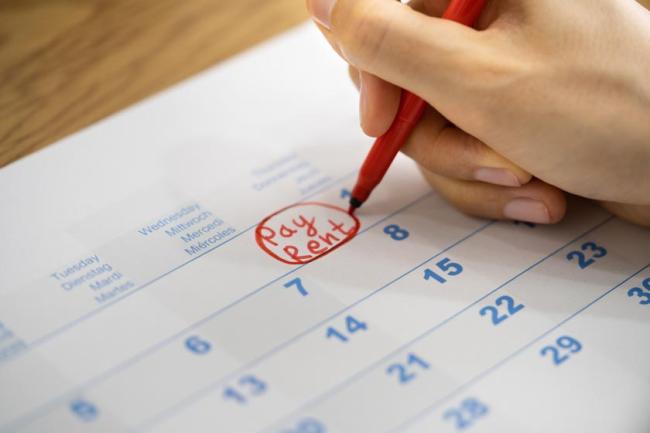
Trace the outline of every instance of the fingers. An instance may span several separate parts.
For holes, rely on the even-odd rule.
[[[394,119],[398,109],[401,95],[401,89],[371,74],[361,71],[359,75],[360,99],[360,110],[361,126],[364,132],[370,136],[377,137],[383,134],[388,130]]]
[[[351,79],[360,92],[360,115],[362,128],[366,134],[372,137],[377,137],[385,133],[391,125],[399,107],[401,93],[400,89],[370,74],[358,71],[355,67],[349,66],[348,71]]]
[[[531,174],[522,169],[491,149],[481,141],[450,124],[435,110],[429,109],[411,135],[402,151],[421,165],[424,169],[442,176],[459,180],[472,180],[505,186],[516,187],[526,184],[531,180]]]
[[[504,187],[477,182],[461,181],[444,177],[426,170],[422,169],[424,176],[431,185],[435,189],[453,205],[463,212],[471,215],[493,219],[507,219],[542,224],[558,223],[566,213],[566,200],[562,191],[541,181],[536,179],[521,187],[515,188]]]
[[[350,65],[349,71],[351,78],[360,92],[360,117],[362,130],[369,136],[376,137],[383,135],[391,125],[398,110],[401,93],[401,89],[374,75],[364,72],[360,72]],[[413,0],[407,4],[413,9],[431,16],[441,16],[450,0]],[[341,53],[331,32],[325,28],[321,28],[327,39],[337,52]]]
[[[358,68],[422,95],[426,94],[433,88],[455,86],[462,81],[462,67],[473,47],[479,44],[480,37],[478,32],[456,23],[428,16],[398,2],[375,0],[308,0],[308,6],[315,19],[328,30],[330,39],[334,39],[343,57]]]
[[[471,180],[513,187],[524,185],[531,180],[532,175],[496,152],[479,140],[455,127],[430,106],[402,149],[404,153],[426,169],[443,176],[460,180]],[[399,95],[397,91],[393,100],[385,97],[383,101],[372,102],[372,107],[376,106],[386,113],[366,115],[362,107],[362,116],[372,117],[376,123],[383,122],[382,127],[370,132],[366,126],[364,128],[369,135],[382,135],[382,128],[387,128],[394,117],[394,110],[398,109]],[[361,74],[351,66],[348,72],[358,88]],[[375,95],[386,95],[386,91],[377,91]],[[384,120],[376,120],[383,115]],[[394,108],[386,108],[392,104]],[[365,105],[362,98],[361,106]],[[372,79],[381,80],[371,76]],[[382,81],[387,86],[391,85]]]
[[[353,66],[349,65],[348,70],[349,75],[354,84],[358,91],[360,88],[360,75],[359,71],[355,68]]]

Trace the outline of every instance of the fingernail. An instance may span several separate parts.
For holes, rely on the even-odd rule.
[[[331,25],[331,14],[334,6],[337,0],[308,0],[308,9],[314,20],[323,26],[329,29]]]
[[[505,217],[513,220],[544,224],[550,223],[550,214],[545,204],[536,200],[525,198],[516,198],[507,203],[503,209],[503,213]]]
[[[516,176],[510,171],[506,169],[486,167],[475,169],[474,175],[474,179],[478,181],[499,185],[513,187],[519,187],[521,184]]]

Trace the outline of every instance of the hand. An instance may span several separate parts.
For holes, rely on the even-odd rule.
[[[493,218],[509,218],[541,223],[559,222],[565,211],[564,191],[599,201],[615,214],[638,223],[650,225],[650,33],[650,12],[632,0],[494,0],[488,3],[475,30],[439,18],[448,0],[414,0],[412,9],[397,2],[385,0],[308,0],[308,7],[334,49],[354,67],[353,74],[360,82],[362,128],[371,136],[381,135],[390,125],[399,104],[399,86],[424,98],[431,106],[403,150],[420,164],[428,181],[456,206],[468,213]]]

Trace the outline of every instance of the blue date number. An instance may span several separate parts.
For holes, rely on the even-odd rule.
[[[435,271],[428,268],[424,270],[424,279],[429,280],[433,279],[434,280],[441,284],[447,283],[447,277],[453,277],[459,275],[464,271],[463,266],[459,263],[451,261],[452,260],[448,258],[444,258],[435,264],[439,271]]]
[[[495,306],[489,305],[480,309],[479,313],[481,316],[490,315],[491,319],[493,325],[498,325],[513,315],[514,315],[520,311],[525,307],[523,304],[517,304],[511,296],[507,295],[503,295],[496,299]],[[505,312],[501,311],[505,309]]]
[[[629,297],[635,297],[640,298],[639,303],[641,305],[650,305],[650,278],[646,278],[642,283],[642,287],[634,287],[628,290],[627,295]]]
[[[572,251],[568,253],[566,257],[568,261],[576,260],[580,269],[585,269],[595,263],[599,259],[606,256],[608,252],[606,248],[600,246],[593,242],[587,242],[582,245],[580,250]]]
[[[489,413],[489,409],[485,404],[474,398],[467,398],[460,403],[459,407],[449,409],[443,413],[443,419],[451,422],[454,424],[457,431],[464,430],[470,427],[480,418],[485,416]]]
[[[581,351],[582,347],[581,343],[575,338],[568,336],[561,336],[556,340],[555,344],[546,346],[541,349],[540,354],[544,358],[548,353],[553,361],[554,365],[561,365],[572,357],[571,356]]]

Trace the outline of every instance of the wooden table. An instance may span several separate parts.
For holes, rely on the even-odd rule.
[[[303,0],[3,0],[0,4],[0,167],[51,143],[139,100],[198,72],[207,67],[292,26],[307,18]],[[645,5],[650,5],[650,0],[641,0]]]
[[[0,166],[3,166],[202,70],[242,50],[307,19],[304,0],[1,0],[0,5]]]

